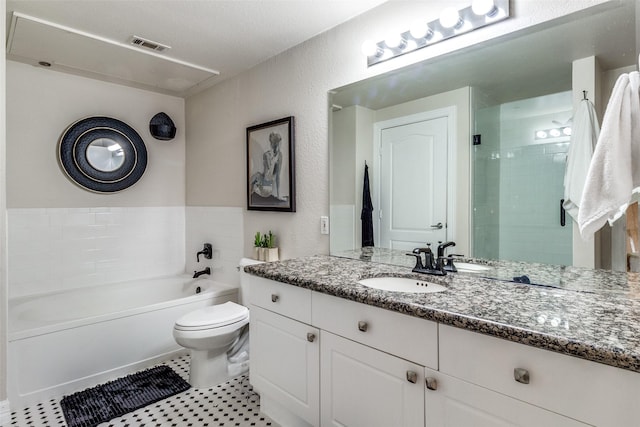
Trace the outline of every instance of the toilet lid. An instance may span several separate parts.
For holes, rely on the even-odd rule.
[[[176,326],[182,329],[189,328],[199,329],[220,327],[235,323],[244,319],[248,316],[249,312],[248,308],[233,302],[225,302],[225,303],[207,307],[193,311],[179,318],[176,322]]]

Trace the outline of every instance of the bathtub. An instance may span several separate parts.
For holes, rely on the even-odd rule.
[[[9,337],[8,350],[8,389],[11,406],[16,408],[71,393],[137,370],[185,352],[173,339],[172,332],[175,320],[187,312],[214,304],[238,300],[238,288],[203,278],[193,279],[189,276],[175,276],[126,282],[34,296],[10,299],[8,314]]]

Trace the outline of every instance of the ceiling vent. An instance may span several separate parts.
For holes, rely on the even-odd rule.
[[[130,43],[134,46],[136,46],[151,50],[158,52],[162,52],[171,48],[170,46],[166,45],[156,42],[134,35],[130,38]]]

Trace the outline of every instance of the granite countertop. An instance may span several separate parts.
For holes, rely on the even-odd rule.
[[[458,327],[508,340],[629,370],[640,372],[640,280],[637,274],[523,263],[484,262],[492,267],[491,273],[498,279],[485,278],[477,274],[451,273],[443,277],[412,273],[410,266],[378,262],[373,255],[365,260],[332,256],[313,256],[283,261],[247,266],[244,270],[251,274],[351,300]],[[388,276],[409,277],[441,284],[447,287],[448,291],[426,294],[381,291],[358,284],[358,279]],[[533,275],[532,284],[523,284],[506,281],[522,274]],[[395,251],[388,256],[397,256],[398,264],[406,263],[400,252]],[[546,277],[551,284],[544,283],[537,278]]]

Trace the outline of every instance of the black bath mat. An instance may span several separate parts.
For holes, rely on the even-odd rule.
[[[163,365],[143,371],[91,388],[63,397],[61,405],[68,427],[94,427],[101,423],[120,416],[189,389],[190,385],[169,367]]]

